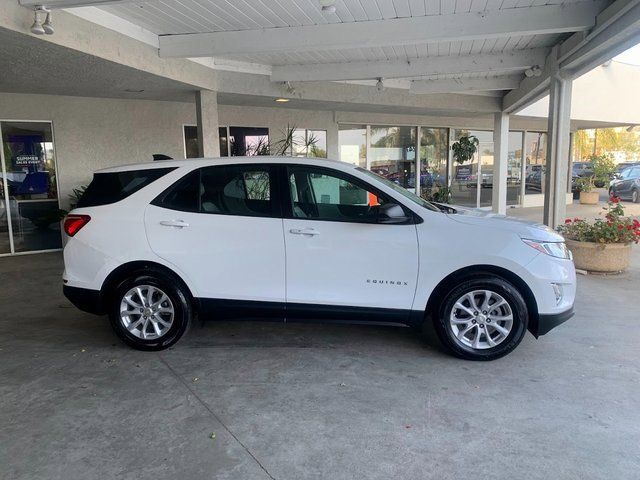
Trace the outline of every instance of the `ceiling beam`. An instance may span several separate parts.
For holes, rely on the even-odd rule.
[[[27,8],[44,5],[49,9],[55,9],[70,8],[92,6],[99,6],[120,3],[130,3],[134,0],[19,0],[19,4]]]
[[[461,74],[491,72],[502,72],[524,70],[535,65],[543,66],[548,49],[528,49],[494,54],[454,56],[439,56],[407,60],[336,63],[297,65],[274,66],[271,77],[271,81],[315,81],[324,80],[329,81],[369,79],[381,77],[387,79],[425,76],[441,74]]]
[[[160,36],[160,57],[194,57],[251,54],[271,52],[286,52],[343,49],[357,47],[377,47],[507,37],[515,35],[539,35],[583,31],[593,27],[596,16],[603,7],[603,2],[599,0],[553,5],[548,5],[488,11],[343,23],[221,32],[169,35]]]
[[[522,75],[505,76],[486,78],[461,78],[449,79],[427,80],[417,80],[411,82],[410,93],[419,94],[453,93],[472,92],[479,92],[501,90],[509,90],[518,87],[522,78]]]

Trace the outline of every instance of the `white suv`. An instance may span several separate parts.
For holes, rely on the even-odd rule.
[[[108,314],[117,336],[135,349],[154,350],[170,347],[181,337],[196,314],[203,318],[256,318],[305,321],[322,320],[389,323],[419,327],[431,321],[441,341],[455,354],[466,359],[490,360],[505,355],[518,345],[528,328],[536,338],[572,316],[576,282],[574,266],[562,238],[546,227],[470,210],[428,203],[393,183],[355,165],[327,160],[266,157],[164,161],[111,168],[97,172],[79,203],[64,221],[66,231],[64,293],[78,308],[97,314]]]

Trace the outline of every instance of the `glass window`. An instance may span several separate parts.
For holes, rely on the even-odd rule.
[[[271,176],[271,167],[263,165],[228,165],[202,168],[201,177],[201,191],[200,204],[202,213],[224,214],[246,216],[277,216],[276,211],[277,204],[273,199]]]
[[[111,204],[120,201],[146,186],[175,169],[175,168],[152,168],[148,169],[135,170],[107,173],[98,173],[94,174],[93,179],[78,202],[77,207],[90,207]]]
[[[297,157],[320,158],[327,158],[327,147],[326,143],[327,134],[325,130],[296,129],[293,133],[292,150],[291,155]]]
[[[451,184],[451,193],[452,199],[450,203],[464,206],[477,207],[478,203],[478,155],[477,153],[470,159],[461,163],[454,159],[453,160]],[[454,130],[454,136],[453,141],[457,141],[462,137],[474,134],[467,130]]]
[[[432,128],[420,127],[420,184],[421,194],[429,195],[434,187],[439,188],[447,185],[448,138],[448,129],[444,128]]]
[[[509,132],[508,137],[508,146],[507,177],[507,205],[515,205],[520,203],[520,191],[522,171],[522,132]]]
[[[540,132],[527,132],[525,140],[525,160],[526,164],[525,171],[525,194],[539,194],[544,192],[544,186],[546,155],[546,149],[547,137],[546,133]]]
[[[0,122],[4,163],[2,170],[6,173],[0,177],[0,253],[10,253],[10,239],[12,233],[14,252],[34,251],[61,248],[60,220],[64,212],[59,209],[56,175],[55,155],[51,124],[47,122]],[[9,230],[9,218],[12,222]]]
[[[350,163],[366,169],[367,144],[366,133],[366,126],[362,125],[339,125],[339,138],[340,160],[344,162]]]
[[[388,201],[383,195],[371,191],[350,177],[339,172],[329,172],[325,170],[305,167],[289,167],[288,171],[291,195],[293,217],[338,221],[357,222],[377,222],[379,206]]]
[[[416,148],[416,127],[392,126],[371,126],[369,153],[371,161],[370,169],[374,172],[405,188],[415,188]]]
[[[268,128],[254,127],[239,127],[229,127],[229,137],[228,142],[231,156],[245,156],[270,155],[269,138],[269,132]]]
[[[197,158],[200,156],[199,153],[198,141],[197,126],[185,125],[183,128],[185,151],[185,158]]]
[[[219,137],[220,155],[224,157],[229,156],[228,143],[227,132],[227,128],[225,127],[219,127]]]

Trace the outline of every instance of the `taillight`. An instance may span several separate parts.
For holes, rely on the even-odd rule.
[[[70,237],[72,237],[90,221],[91,217],[88,215],[75,215],[73,214],[66,217],[63,224],[65,233]]]

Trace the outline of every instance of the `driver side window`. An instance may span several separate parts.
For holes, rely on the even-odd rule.
[[[386,198],[365,188],[358,182],[357,184],[346,175],[336,172],[330,173],[323,169],[316,169],[312,167],[289,167],[288,171],[291,205],[294,218],[302,218],[351,222],[377,222],[380,205],[389,202]]]

